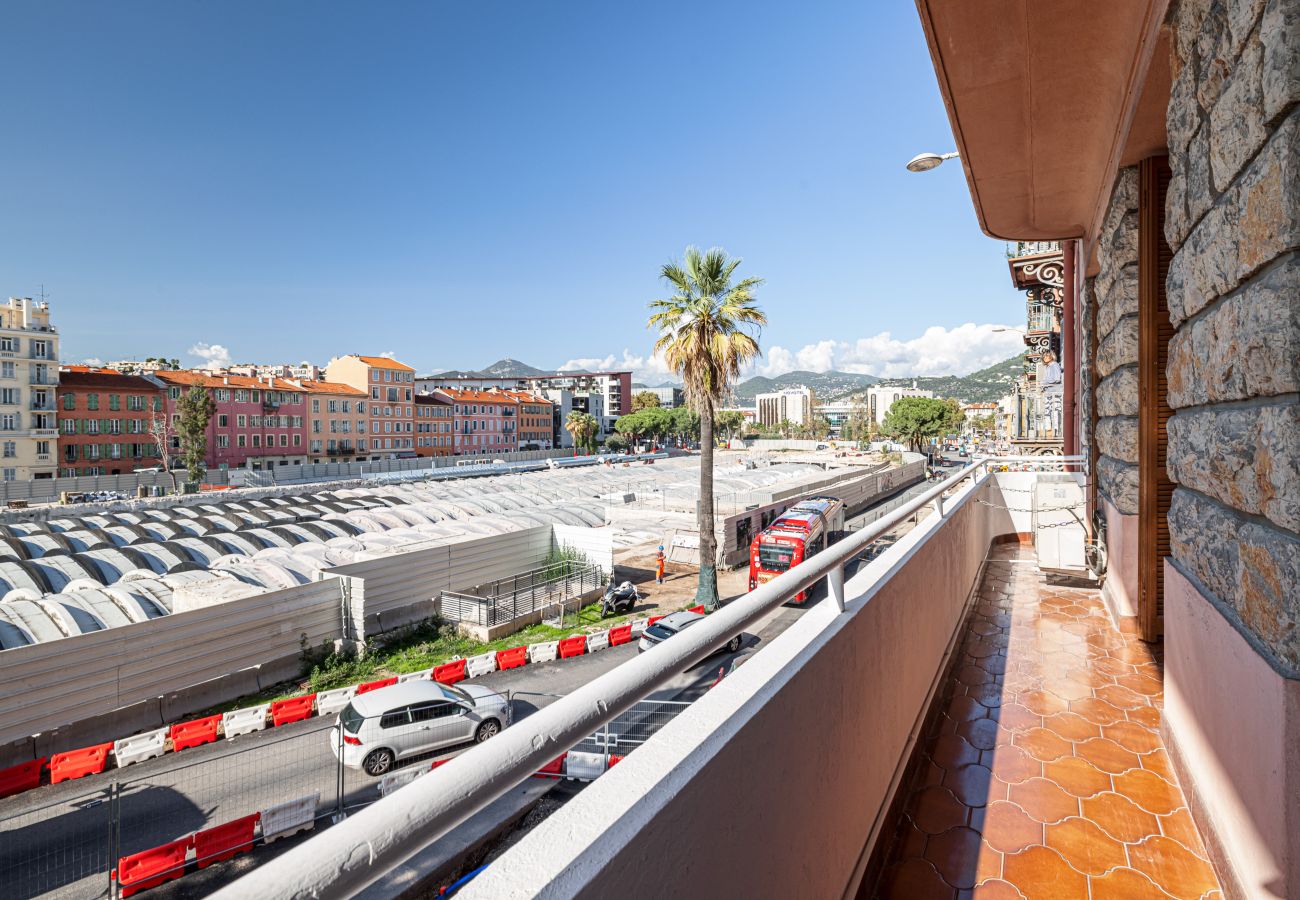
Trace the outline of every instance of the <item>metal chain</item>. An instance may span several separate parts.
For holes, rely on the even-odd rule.
[[[1065,506],[1048,507],[1039,510],[1014,508],[998,505],[975,497],[975,502],[992,508],[1015,513],[1047,513],[1059,511],[1070,511],[1084,508],[1085,504],[1081,503]],[[1066,521],[1055,523],[1043,523],[1035,526],[1040,529],[1044,529],[1071,526],[1080,524],[1076,515],[1073,521]]]

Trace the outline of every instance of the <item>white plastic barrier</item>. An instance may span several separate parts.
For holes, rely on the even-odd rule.
[[[586,649],[588,653],[592,653],[609,648],[609,634],[607,630],[596,634],[588,635],[586,642]]]
[[[342,710],[356,694],[357,686],[348,687],[317,693],[316,704],[317,715],[321,716],[332,715]]]
[[[432,676],[433,666],[420,671],[403,674],[398,676],[398,683],[421,680],[429,680]]]
[[[636,620],[630,623],[631,627],[631,634],[634,638],[640,636],[648,626],[648,620],[643,619],[641,620]]]
[[[550,661],[557,659],[558,653],[558,641],[554,641],[530,645],[528,653],[530,663]]]
[[[385,797],[413,781],[421,775],[430,770],[428,768],[411,767],[401,771],[392,773],[384,776],[379,783],[378,788],[381,797]]]
[[[593,780],[605,772],[605,755],[597,753],[569,751],[565,760],[565,777],[572,779],[588,781]]]
[[[162,755],[166,752],[166,742],[169,731],[167,727],[153,731],[142,733],[118,740],[114,744],[113,752],[118,768]]]
[[[286,837],[314,827],[316,809],[321,795],[317,792],[261,811],[261,826],[263,841],[269,843],[280,837]]]
[[[230,739],[239,735],[265,730],[266,726],[266,719],[270,703],[252,707],[240,709],[224,713],[222,717],[222,728],[226,738]]]
[[[487,674],[496,670],[496,656],[495,652],[490,652],[466,659],[466,673],[467,677],[472,678]]]

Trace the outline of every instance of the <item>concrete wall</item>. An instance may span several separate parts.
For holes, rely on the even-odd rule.
[[[930,516],[848,583],[849,612],[837,616],[831,603],[821,603],[665,727],[655,737],[527,835],[464,890],[466,898],[567,897],[837,897],[851,894],[912,747],[912,738],[946,662],[992,538],[1015,527],[1005,512],[971,502],[972,489],[951,501],[945,518]],[[755,847],[781,847],[781,865],[767,865],[753,856]],[[975,490],[998,505],[1011,505],[989,481]]]
[[[340,580],[331,579],[84,635],[4,651],[0,695],[0,753],[42,754],[115,738],[172,721],[217,702],[258,690],[299,672],[302,648],[336,638],[340,629]]]
[[[430,617],[436,613],[436,597],[444,590],[465,590],[487,582],[521,573],[545,564],[553,544],[552,526],[545,525],[499,535],[470,537],[428,548],[349,564],[325,570],[327,574],[340,576],[349,611],[346,640],[359,640]]]
[[[552,527],[555,547],[571,547],[583,553],[592,564],[599,566],[608,574],[614,570],[614,538],[619,529],[614,527],[593,528],[582,526],[572,526],[555,523]]]

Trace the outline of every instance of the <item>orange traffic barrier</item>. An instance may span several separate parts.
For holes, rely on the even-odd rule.
[[[703,604],[688,608],[686,611],[701,614],[705,614],[705,608]]]
[[[621,761],[624,757],[621,755],[617,755],[611,754],[608,759],[608,766],[611,767]]]
[[[558,643],[558,657],[562,659],[578,656],[586,653],[586,637],[582,635],[561,639]]]
[[[647,619],[647,627],[652,626],[658,621],[665,617],[662,615],[657,616],[652,616]]]
[[[198,868],[203,868],[215,862],[229,859],[237,854],[250,851],[253,845],[255,824],[261,819],[261,812],[253,814],[195,833],[193,839]]]
[[[451,757],[443,759],[437,760],[432,761],[430,767],[430,771],[448,763],[451,762],[454,757]]]
[[[0,798],[7,797],[39,786],[41,772],[47,760],[46,756],[0,770]]]
[[[222,718],[220,714],[203,718],[174,724],[169,728],[169,736],[173,743],[173,749],[177,751],[215,741],[217,737],[217,730]]]
[[[466,659],[462,659],[435,667],[432,674],[433,680],[450,685],[465,679]]]
[[[609,630],[609,642],[610,646],[616,646],[631,641],[631,624],[620,625]]]
[[[272,722],[275,727],[309,718],[312,714],[316,693],[275,701],[271,705]]]
[[[50,783],[54,784],[88,775],[102,773],[106,767],[108,754],[115,744],[111,742],[52,755],[49,760],[50,774]]]
[[[355,694],[360,695],[378,689],[396,684],[398,680],[396,676],[381,679],[359,685]]]
[[[504,670],[526,665],[528,648],[525,645],[496,652],[496,657],[497,669]]]
[[[187,853],[193,844],[193,834],[182,839],[121,858],[114,874],[122,888],[122,897],[128,897],[141,890],[153,887],[183,875]]]
[[[564,764],[567,757],[567,751],[555,759],[538,770],[534,775],[537,776],[563,776],[564,772]]]

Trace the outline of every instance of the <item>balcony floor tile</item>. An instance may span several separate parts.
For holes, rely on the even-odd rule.
[[[864,889],[863,897],[935,896],[1093,898],[1108,896],[1218,897],[1219,886],[1172,770],[1159,733],[1162,687],[1160,650],[1114,628],[1095,590],[1049,584],[1036,567],[1031,549],[1015,545],[994,546],[950,679],[935,699],[939,711],[918,754],[917,773],[875,887]]]

